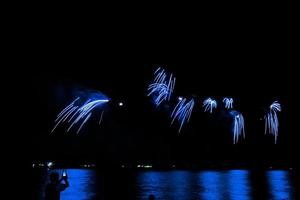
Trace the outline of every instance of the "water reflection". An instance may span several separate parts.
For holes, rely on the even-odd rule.
[[[137,182],[138,191],[139,195],[139,199],[146,199],[150,194],[154,194],[159,199],[202,199],[206,200],[215,199],[250,199],[251,191],[250,193],[249,172],[245,170],[231,170],[229,171],[208,171],[194,172],[182,171],[160,172],[143,172],[138,175]]]
[[[230,199],[235,200],[241,200],[239,199],[248,200],[250,199],[251,189],[249,181],[249,171],[243,170],[232,170],[228,171],[228,190],[230,197]]]
[[[192,172],[184,171],[173,171],[169,173],[169,179],[172,184],[171,185],[171,186],[173,190],[173,195],[171,199],[195,199],[198,195],[200,191],[198,187],[193,187],[193,185],[197,185],[197,178],[196,173]]]
[[[252,190],[257,183],[253,182],[250,182],[250,171],[246,170],[230,170],[228,171],[207,171],[193,172],[183,171],[161,172],[143,172],[138,175],[137,184],[139,191],[139,199],[146,199],[150,194],[154,194],[159,199],[202,199],[206,200],[223,199],[229,199],[236,200],[243,199],[248,200],[253,199],[253,195]],[[269,199],[291,199],[292,187],[289,179],[289,175],[288,171],[266,171],[268,185],[266,185],[261,189],[269,190]]]
[[[68,169],[67,172],[70,185],[71,186],[61,193],[61,200],[88,200],[92,199],[96,197],[95,178],[95,171],[86,169]],[[61,174],[63,170],[55,170],[51,171],[51,172],[55,171]]]
[[[290,183],[289,171],[276,170],[272,170],[274,171],[268,171],[267,174],[268,181],[270,189],[269,190],[270,195],[272,199],[277,200],[288,199],[292,199],[292,189]]]
[[[255,199],[260,196],[259,192],[266,194],[265,198],[257,198],[260,199],[291,199],[295,188],[290,180],[293,176],[287,171],[276,170],[270,171],[262,171],[258,172],[246,170],[208,171],[182,171],[178,170],[168,171],[146,171],[130,174],[129,177],[135,177],[132,182],[128,182],[125,176],[116,175],[105,172],[109,178],[105,180],[103,176],[96,176],[96,171],[84,169],[67,169],[70,184],[69,188],[61,193],[61,200],[88,200],[99,199],[100,196],[103,197],[103,193],[110,189],[113,193],[108,192],[104,199],[133,199],[147,200],[150,194],[155,195],[156,199],[163,199],[170,200],[174,199],[179,200],[202,199],[206,200],[225,199],[230,199],[234,200],[241,199]],[[125,190],[132,190],[130,198]],[[100,182],[102,187],[96,187],[96,182]],[[61,174],[62,170],[53,170]],[[257,180],[250,177],[259,177]]]
[[[138,199],[147,199],[150,194],[154,195],[159,199],[183,199],[181,200],[190,199],[195,199],[199,192],[198,188],[192,186],[197,184],[196,182],[197,180],[195,174],[192,172],[185,171],[181,171],[161,172],[157,171],[155,172],[143,172],[138,175],[137,179],[138,195]]]
[[[200,194],[201,199],[209,200],[212,199],[222,199],[225,194],[224,193],[224,187],[226,187],[226,182],[224,178],[224,173],[223,172],[215,171],[204,171],[199,173],[199,185],[202,190]]]

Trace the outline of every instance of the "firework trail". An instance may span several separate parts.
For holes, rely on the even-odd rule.
[[[174,89],[175,85],[176,78],[171,74],[168,76],[164,69],[160,68],[158,68],[154,73],[155,77],[153,81],[148,87],[148,96],[155,95],[155,97],[154,102],[156,106],[158,106],[164,101],[169,101]]]
[[[179,132],[178,130],[179,134],[181,130],[184,123],[188,122],[191,116],[193,109],[195,102],[194,104],[194,99],[192,99],[189,101],[186,100],[186,98],[180,98],[172,113],[171,114],[172,121],[171,123],[172,125],[176,118],[179,121],[180,125]]]
[[[101,114],[99,122],[99,126],[101,124],[104,112],[103,110],[101,113]]]
[[[242,137],[245,138],[244,121],[243,115],[240,113],[236,111],[230,111],[230,115],[233,116],[234,119],[233,124],[233,132],[234,136],[233,138],[233,142],[235,145],[238,141],[240,136],[244,136]]]
[[[92,116],[92,112],[98,107],[102,107],[101,106],[110,101],[107,99],[89,99],[82,105],[78,102],[80,98],[81,97],[78,97],[73,101],[60,112],[55,120],[56,123],[54,127],[51,132],[52,134],[58,126],[65,122],[69,123],[70,124],[67,130],[68,133],[76,124],[80,124],[78,129],[77,130],[77,134],[78,134],[84,125],[90,118]],[[103,111],[101,114],[101,120],[102,118]]]
[[[232,109],[233,107],[233,99],[231,98],[227,98],[227,97],[223,99],[224,105],[225,103],[225,108],[228,109]]]
[[[265,135],[268,132],[273,135],[274,135],[275,139],[275,144],[277,143],[278,131],[279,123],[277,115],[277,112],[281,112],[281,107],[280,103],[277,102],[279,101],[275,101],[270,105],[268,113],[265,116]]]
[[[213,108],[214,110],[217,106],[217,102],[214,100],[210,98],[206,98],[208,99],[205,99],[203,103],[204,111],[205,112],[209,111],[211,113],[213,112]]]

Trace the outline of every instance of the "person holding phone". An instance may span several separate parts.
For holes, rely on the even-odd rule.
[[[46,187],[45,194],[46,200],[60,200],[60,192],[64,191],[65,189],[69,187],[69,184],[67,175],[65,171],[64,171],[61,179],[59,179],[59,174],[56,172],[51,173],[50,176],[50,182]],[[65,183],[62,183],[63,182]]]

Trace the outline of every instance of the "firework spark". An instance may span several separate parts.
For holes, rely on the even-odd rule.
[[[148,96],[155,95],[154,98],[155,98],[154,101],[155,105],[158,106],[164,101],[169,101],[173,92],[175,85],[176,78],[171,74],[168,76],[164,69],[160,68],[158,68],[154,73],[155,77],[153,83],[151,83],[148,87]]]
[[[84,125],[90,118],[92,115],[93,110],[97,107],[102,107],[100,106],[110,101],[107,99],[89,99],[82,105],[79,104],[81,103],[78,103],[79,97],[78,97],[67,106],[58,114],[56,119],[55,121],[56,123],[54,127],[51,132],[52,134],[58,126],[65,122],[70,123],[69,128],[68,126],[67,132],[69,132],[76,124],[80,124],[79,128],[77,130],[77,134],[78,134]],[[101,114],[101,120],[102,118],[103,111]],[[79,105],[75,105],[77,102],[78,104]]]
[[[189,101],[188,102],[186,98],[180,98],[178,102],[173,111],[171,114],[172,121],[171,124],[173,124],[176,118],[179,121],[180,125],[179,132],[178,130],[179,134],[181,130],[184,123],[188,122],[191,116],[193,109],[195,102],[194,104],[194,99],[192,99]]]
[[[230,98],[225,97],[223,100],[224,104],[225,104],[225,108],[228,109],[232,109],[233,107],[233,100],[234,99]]]
[[[206,98],[208,99],[205,99],[203,103],[204,111],[205,112],[209,111],[211,113],[213,112],[213,108],[214,110],[217,106],[217,102],[214,100],[210,98]]]
[[[279,123],[277,115],[277,112],[281,112],[281,107],[280,103],[277,102],[279,101],[275,101],[270,105],[268,113],[265,116],[265,134],[269,133],[268,132],[273,135],[274,135],[275,139],[275,144],[277,143],[278,131]]]
[[[230,115],[233,116],[233,134],[234,134],[233,138],[233,142],[235,145],[238,141],[240,136],[244,136],[242,137],[245,138],[244,121],[244,118],[242,114],[236,111],[230,111]]]

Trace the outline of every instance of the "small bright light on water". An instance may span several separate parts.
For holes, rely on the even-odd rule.
[[[118,104],[119,106],[123,106],[124,105],[123,102],[119,102]]]

